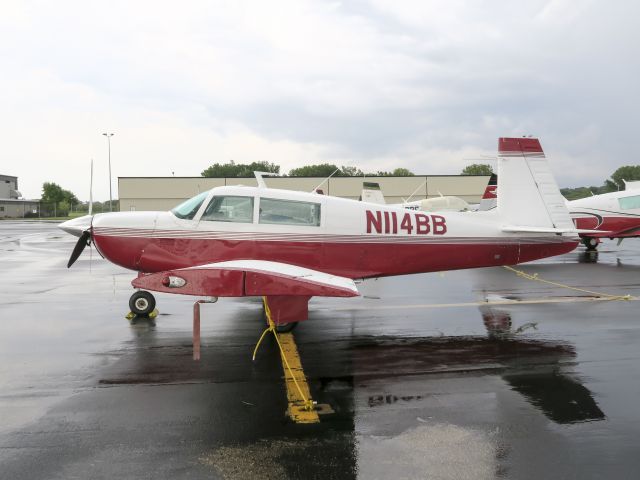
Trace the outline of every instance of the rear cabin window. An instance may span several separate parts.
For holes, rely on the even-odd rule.
[[[621,209],[640,209],[640,195],[632,196],[620,198],[618,199],[619,203]]]
[[[320,204],[308,202],[265,198],[261,198],[260,205],[259,223],[264,224],[278,224],[295,225],[320,226],[320,214],[321,208]]]
[[[253,222],[254,201],[253,197],[237,196],[214,196],[207,207],[201,218],[202,221],[215,221],[228,222],[251,223]]]
[[[184,202],[173,209],[171,211],[175,216],[181,219],[186,219],[190,220],[194,218],[195,214],[197,213],[208,194],[208,192],[203,192],[198,195]]]

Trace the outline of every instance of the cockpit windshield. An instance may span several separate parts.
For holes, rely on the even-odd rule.
[[[194,197],[182,203],[170,211],[176,216],[181,219],[185,219],[192,220],[200,208],[202,204],[208,195],[208,191],[201,193]]]

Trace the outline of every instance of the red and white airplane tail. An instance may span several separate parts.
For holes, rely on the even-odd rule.
[[[534,138],[499,138],[498,171],[498,185],[497,212],[503,223],[502,230],[506,232],[577,233],[564,199],[560,192],[538,139]]]

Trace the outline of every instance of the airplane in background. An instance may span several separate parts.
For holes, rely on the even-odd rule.
[[[589,250],[595,250],[602,238],[618,239],[618,246],[624,238],[640,237],[640,181],[625,181],[625,190],[592,196],[566,202],[571,217],[577,229],[581,230],[580,236],[582,244]],[[497,190],[490,191],[491,180],[480,204],[480,211],[496,207]]]
[[[256,173],[258,187],[236,186],[215,187],[190,199],[168,212],[120,212],[81,217],[61,224],[60,228],[79,237],[69,260],[68,268],[74,263],[87,245],[93,244],[103,257],[117,265],[139,272],[132,284],[136,289],[129,301],[130,310],[137,315],[148,315],[155,307],[155,299],[150,291],[208,297],[263,296],[275,325],[295,324],[308,318],[308,300],[314,296],[352,297],[359,295],[354,279],[517,264],[569,252],[578,245],[578,235],[537,138],[499,138],[498,166],[500,194],[496,208],[488,211],[432,213],[411,211],[398,206],[378,204],[309,193],[267,188],[260,172]]]
[[[640,182],[625,182],[625,190],[597,195],[567,202],[571,216],[577,228],[594,230],[596,232],[580,234],[583,243],[590,250],[595,250],[602,238],[618,239],[619,245],[624,238],[640,237]]]
[[[626,238],[640,237],[640,181],[625,181],[625,190],[607,193],[570,201],[566,200],[570,215],[577,229],[581,231],[580,236],[582,244],[589,250],[595,250],[602,238],[618,239],[618,245]],[[489,210],[497,207],[497,181],[495,173],[491,178],[484,193],[478,210]]]
[[[570,215],[576,227],[580,232],[581,243],[589,250],[596,250],[602,238],[618,239],[618,245],[626,238],[640,237],[640,181],[625,181],[625,190],[596,195],[572,201],[565,200]],[[437,197],[429,199],[401,204],[405,208],[422,211],[433,211],[437,208],[441,211],[464,211],[468,209],[458,197]],[[493,173],[476,211],[484,211],[496,208],[498,195],[497,182],[497,176]],[[381,191],[377,197],[377,202],[384,203],[384,198]],[[365,190],[372,189],[371,184],[365,184],[363,188],[363,199]]]
[[[460,197],[454,196],[446,196],[441,194],[437,197],[428,198],[414,201],[404,201],[400,204],[392,204],[390,205],[400,206],[406,209],[418,211],[438,212],[453,211],[478,211],[489,210],[497,206],[497,174],[492,174],[479,204],[470,204]],[[382,204],[387,204],[378,182],[365,182],[362,189],[361,200],[373,203]]]

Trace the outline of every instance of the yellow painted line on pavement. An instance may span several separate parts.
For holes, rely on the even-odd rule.
[[[310,409],[305,404],[305,399],[311,399],[309,387],[303,370],[301,361],[295,341],[292,333],[283,333],[278,335],[282,349],[281,351],[284,375],[287,392],[288,404],[288,415],[297,423],[319,423],[319,417],[317,411]],[[290,368],[286,368],[285,359],[288,364]]]
[[[510,305],[545,304],[568,303],[603,302],[609,302],[617,300],[619,298],[601,297],[561,297],[557,298],[546,298],[523,300],[507,300],[491,301],[487,302],[483,301],[474,302],[431,304],[415,304],[393,305],[376,305],[374,309],[379,310],[423,309],[438,308],[469,307],[475,307],[484,305],[489,306]],[[329,308],[332,311],[371,310],[373,306],[370,305],[366,306],[342,307]],[[629,301],[638,301],[640,298],[636,297],[632,297],[624,300]]]

